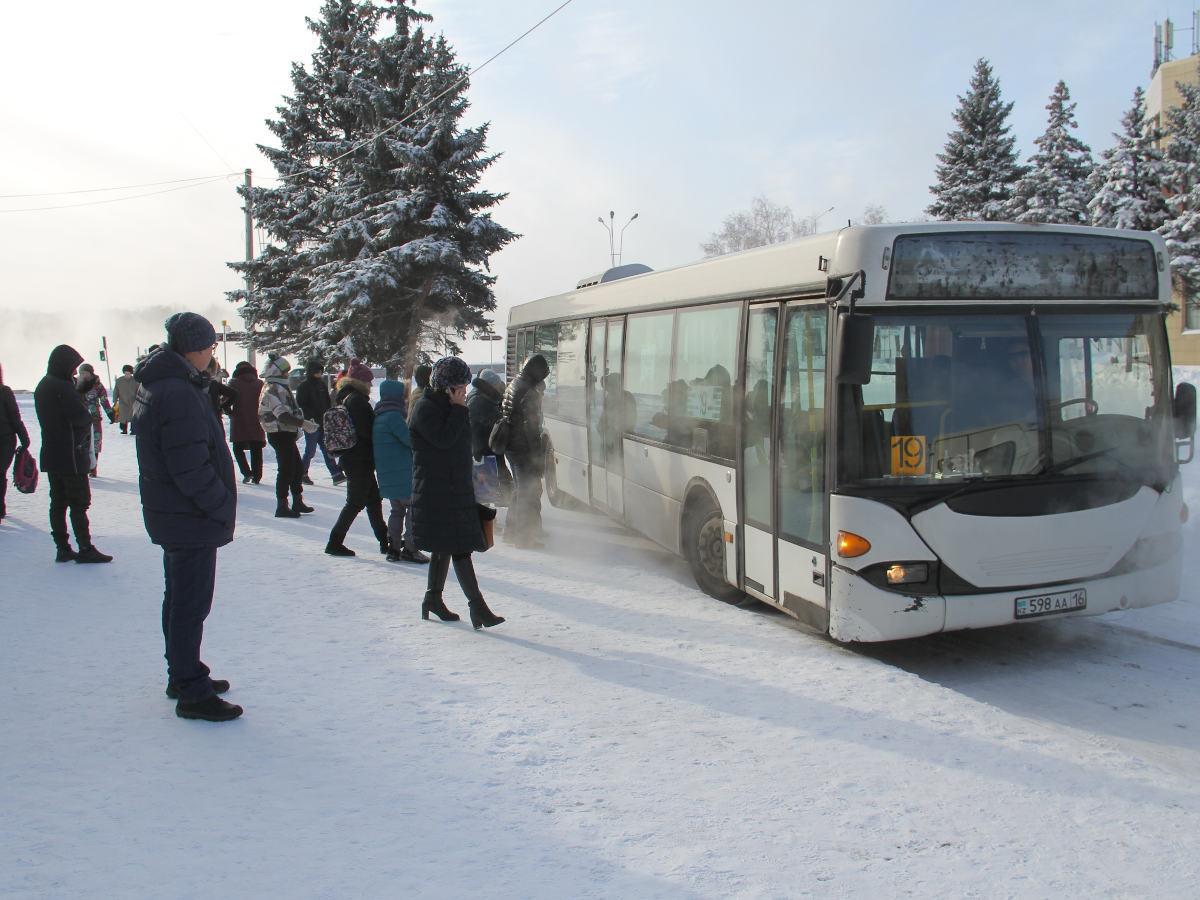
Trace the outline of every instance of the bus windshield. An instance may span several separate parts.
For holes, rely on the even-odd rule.
[[[839,385],[840,427],[837,477],[839,486],[936,484],[976,479],[998,480],[1095,476],[1165,486],[1174,463],[1168,355],[1162,314],[1108,311],[1093,313],[1047,311],[988,313],[889,313],[874,316],[874,343],[871,379],[866,385]]]

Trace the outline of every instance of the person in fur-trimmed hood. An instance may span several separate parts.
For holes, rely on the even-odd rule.
[[[334,403],[345,408],[353,424],[356,436],[355,445],[339,454],[338,464],[346,477],[346,502],[330,533],[325,553],[335,556],[355,556],[354,551],[345,546],[345,540],[351,526],[359,513],[365,508],[381,553],[388,554],[391,550],[386,523],[382,511],[382,499],[376,478],[373,439],[375,414],[370,401],[372,371],[356,359],[352,361],[347,373],[340,378],[335,387]]]
[[[266,383],[259,402],[259,416],[269,442],[276,453],[277,461],[276,495],[277,503],[276,517],[297,518],[303,513],[314,512],[313,508],[303,503],[302,464],[297,442],[300,430],[316,429],[316,423],[305,420],[288,384],[288,373],[292,367],[284,357],[271,353],[262,373]],[[292,500],[290,508],[288,504],[289,492]]]

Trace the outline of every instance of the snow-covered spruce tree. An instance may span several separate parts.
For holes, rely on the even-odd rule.
[[[1056,85],[1047,104],[1048,118],[1046,130],[1035,142],[1038,150],[1031,158],[1028,170],[1015,186],[1013,196],[1008,205],[1008,219],[1022,223],[1087,224],[1089,220],[1087,206],[1090,198],[1089,179],[1094,167],[1090,148],[1070,132],[1078,127],[1074,117],[1075,103],[1071,102],[1069,91],[1064,81],[1060,80]]]
[[[349,352],[374,362],[414,364],[420,338],[432,320],[460,335],[487,326],[486,313],[494,309],[493,278],[486,270],[489,257],[516,236],[492,221],[489,210],[504,197],[476,189],[481,175],[496,157],[484,155],[487,126],[462,131],[457,125],[467,107],[465,73],[445,39],[427,37],[419,23],[430,18],[402,0],[377,3],[327,0],[320,21],[309,24],[321,39],[311,73],[324,98],[317,112],[309,164],[319,166],[326,180],[312,194],[288,190],[283,196],[301,194],[292,212],[299,220],[287,220],[275,234],[282,236],[293,224],[303,226],[302,239],[288,256],[294,265],[279,300],[292,299],[305,325],[295,350],[322,358]],[[375,31],[391,22],[391,33],[377,39]],[[291,292],[303,288],[303,297],[296,300]],[[271,258],[266,251],[258,258],[266,264]]]
[[[443,37],[429,40],[420,28],[410,29],[406,5],[396,4],[396,33],[382,42],[372,109],[386,113],[374,128],[422,106],[417,116],[346,158],[341,188],[330,196],[337,225],[319,254],[326,260],[314,271],[314,329],[320,342],[330,346],[349,338],[358,355],[381,362],[403,362],[406,369],[413,367],[423,330],[431,321],[460,335],[487,326],[486,314],[494,309],[493,278],[487,271],[488,258],[517,236],[492,220],[490,210],[505,197],[477,189],[482,174],[495,158],[485,154],[487,125],[465,130],[458,125],[468,106],[466,72]]]
[[[1159,148],[1163,134],[1154,122],[1146,120],[1144,91],[1140,86],[1135,89],[1132,107],[1122,116],[1122,131],[1114,134],[1116,144],[1104,152],[1090,179],[1091,200],[1089,206],[1091,225],[1148,231],[1157,229],[1167,221],[1169,214],[1165,187],[1168,175],[1163,153]]]
[[[1169,218],[1158,230],[1165,238],[1171,259],[1172,274],[1176,289],[1184,296],[1185,303],[1192,304],[1200,294],[1200,83],[1178,83],[1183,103],[1169,111],[1166,126],[1167,186]]]
[[[277,108],[278,117],[265,123],[279,141],[279,147],[258,146],[278,173],[278,187],[254,187],[248,196],[241,185],[238,193],[251,202],[256,224],[266,232],[269,241],[251,262],[233,262],[228,265],[250,280],[253,288],[229,292],[228,299],[239,303],[254,347],[311,355],[314,349],[310,338],[312,249],[319,244],[329,227],[319,206],[335,183],[336,170],[324,164],[328,157],[322,152],[333,135],[344,132],[350,120],[338,121],[336,98],[350,87],[346,65],[347,49],[375,32],[380,13],[369,5],[328,0],[318,21],[306,18],[309,29],[318,36],[318,45],[309,68],[293,63],[291,74],[294,93]]]
[[[949,134],[944,151],[938,155],[937,182],[930,189],[936,200],[926,209],[930,215],[940,220],[998,220],[1005,217],[1005,208],[1015,184],[1025,172],[1016,159],[1015,140],[1006,121],[1014,104],[1002,102],[1000,87],[987,60],[982,58],[977,61],[968,94],[959,97],[960,105],[953,115],[958,128]]]

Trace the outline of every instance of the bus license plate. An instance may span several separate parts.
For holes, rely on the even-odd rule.
[[[1086,589],[1079,589],[1070,591],[1019,597],[1015,599],[1015,619],[1022,619],[1057,614],[1086,608]]]

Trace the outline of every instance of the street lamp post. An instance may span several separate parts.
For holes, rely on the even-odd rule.
[[[492,349],[494,342],[502,340],[502,336],[495,334],[484,334],[478,336],[477,339],[483,341],[488,342],[489,348],[489,366],[493,365],[493,351]]]
[[[623,253],[623,232],[640,215],[635,212],[622,228],[619,233],[615,233],[614,228],[615,211],[610,210],[608,223],[602,217],[598,217],[598,221],[608,232],[610,252],[610,265],[615,268]]]

